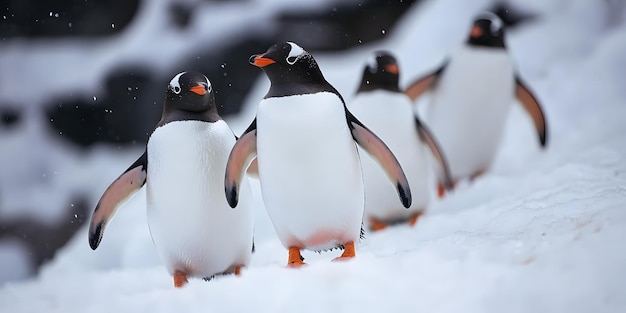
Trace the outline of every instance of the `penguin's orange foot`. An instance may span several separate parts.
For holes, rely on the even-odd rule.
[[[234,270],[234,274],[237,276],[241,275],[241,266],[236,266]]]
[[[442,183],[438,183],[437,192],[439,198],[443,198],[446,193],[447,193],[446,189]],[[454,189],[456,186],[456,182],[454,181],[453,180],[451,188]]]
[[[307,264],[302,261],[295,261],[293,262],[289,262],[287,265],[287,267],[292,268],[298,268],[303,266]]]
[[[383,230],[384,229],[388,226],[386,223],[379,220],[373,217],[370,217],[369,222],[369,224],[370,230],[374,232]]]
[[[333,261],[345,261],[353,258],[356,256],[354,242],[349,242],[344,245],[344,250],[341,256],[333,259]]]
[[[174,286],[178,288],[182,287],[189,282],[185,273],[180,271],[176,271],[173,276],[174,280]]]
[[[443,198],[446,192],[445,187],[444,188],[443,184],[439,183],[438,186],[437,190],[437,194],[439,198]]]
[[[408,222],[409,226],[413,227],[417,222],[422,215],[423,215],[423,211],[421,211],[414,214],[410,217]]]
[[[297,268],[307,264],[302,261],[304,260],[302,257],[300,253],[300,249],[297,247],[290,247],[289,250],[289,257],[287,266],[293,268]]]

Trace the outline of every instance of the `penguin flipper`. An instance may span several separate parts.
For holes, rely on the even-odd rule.
[[[423,124],[417,116],[415,116],[415,122],[419,137],[430,149],[435,157],[440,166],[443,173],[443,185],[446,190],[453,190],[453,182],[446,157],[429,129]]]
[[[88,234],[90,247],[94,250],[99,246],[107,223],[113,216],[119,207],[142,187],[146,183],[147,173],[147,166],[148,160],[146,151],[136,161],[107,188],[101,197],[92,215]]]
[[[547,127],[544,113],[539,103],[536,98],[524,84],[519,77],[516,77],[516,96],[524,108],[532,118],[534,124],[538,134],[540,143],[542,147],[545,147],[547,142]]]
[[[433,72],[426,75],[418,79],[411,84],[405,89],[404,93],[413,101],[414,101],[425,92],[433,87],[443,71],[447,64],[447,60],[443,65]]]
[[[407,179],[401,166],[393,153],[382,140],[366,127],[354,116],[350,112],[346,110],[346,116],[349,128],[353,138],[357,144],[363,148],[371,156],[379,163],[396,188],[397,192],[404,207],[409,208],[412,201],[411,193]]]
[[[259,177],[258,172],[258,163],[256,158],[254,158],[248,167],[246,171],[247,174],[254,177],[258,178]],[[237,140],[240,138],[235,135],[235,140]]]
[[[256,118],[237,141],[231,151],[227,162],[225,176],[225,194],[228,202],[232,209],[238,205],[238,197],[239,187],[244,174],[244,170],[249,166],[252,161],[256,156],[257,149],[256,140]]]
[[[256,156],[251,162],[246,171],[247,174],[256,178],[260,177],[259,176],[258,171],[258,162]]]

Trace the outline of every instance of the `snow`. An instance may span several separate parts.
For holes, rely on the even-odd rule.
[[[252,180],[256,206],[255,240],[257,251],[240,277],[224,276],[209,282],[194,279],[184,289],[175,289],[152,244],[145,220],[145,191],[140,191],[111,221],[98,251],[91,251],[83,228],[34,279],[0,285],[0,307],[9,312],[170,312],[176,310],[190,312],[279,312],[293,310],[300,312],[420,312],[622,312],[626,310],[626,208],[626,114],[624,81],[626,64],[626,27],[602,26],[603,1],[555,1],[553,5],[530,3],[546,12],[543,21],[511,33],[507,40],[519,70],[543,103],[549,125],[548,149],[540,151],[531,121],[516,104],[511,111],[502,146],[492,171],[471,184],[463,182],[452,195],[434,203],[414,229],[403,225],[369,235],[357,247],[357,258],[347,262],[329,262],[339,251],[320,254],[304,252],[308,266],[296,270],[286,268],[287,250],[280,245],[263,207],[258,181]],[[443,0],[416,6],[385,41],[345,52],[315,55],[324,73],[348,101],[354,94],[361,68],[372,50],[386,48],[398,54],[403,83],[435,67],[443,54],[462,40],[462,32],[472,13],[466,1]],[[76,182],[95,175],[99,178],[87,187],[97,195],[141,153],[117,155],[101,148],[78,162],[95,170],[76,178],[60,170],[59,178]],[[237,134],[246,128],[255,113],[255,107],[267,89],[267,79],[261,76],[240,116],[228,121]],[[439,30],[447,36],[436,37]]]
[[[0,281],[5,281],[22,279],[26,278],[32,274],[32,266],[31,261],[28,256],[28,252],[26,248],[15,239],[2,239],[0,242],[0,264],[9,264],[13,265],[10,271],[0,271]]]

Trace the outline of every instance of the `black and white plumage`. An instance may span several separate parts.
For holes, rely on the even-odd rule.
[[[451,188],[447,162],[430,132],[414,113],[411,99],[399,89],[399,66],[395,58],[387,51],[378,51],[372,54],[364,68],[362,78],[356,94],[349,106],[350,111],[380,137],[396,156],[407,176],[413,198],[412,204],[407,210],[397,202],[394,189],[388,182],[385,174],[374,160],[367,156],[361,156],[366,194],[365,216],[367,221],[375,220],[379,223],[389,224],[399,221],[408,221],[413,224],[417,221],[410,218],[419,216],[429,204],[431,193],[432,172],[428,151],[432,152],[439,166],[445,174],[447,186]],[[369,225],[374,230],[375,225]]]
[[[238,182],[253,157],[257,157],[258,171],[264,202],[277,234],[283,245],[290,249],[290,263],[299,261],[299,249],[324,250],[346,245],[352,250],[360,235],[364,202],[363,184],[359,157],[355,141],[376,157],[385,169],[403,204],[408,207],[411,201],[410,189],[400,165],[386,145],[360,122],[346,109],[343,99],[336,89],[325,80],[313,56],[292,41],[274,45],[264,54],[251,56],[250,63],[261,68],[271,81],[270,89],[259,105],[256,118],[237,143],[231,154],[226,175],[226,193],[232,206],[237,206]]]
[[[212,88],[208,79],[203,74],[192,72],[181,72],[170,81],[166,92],[162,118],[150,137],[144,155],[114,182],[104,193],[92,217],[89,234],[90,244],[94,250],[98,247],[107,222],[127,198],[145,184],[147,201],[147,219],[153,241],[168,271],[175,276],[175,284],[185,283],[187,276],[202,278],[235,271],[249,262],[252,248],[253,212],[251,206],[251,190],[246,180],[242,181],[241,208],[232,211],[223,195],[223,177],[228,156],[236,140],[234,134],[217,112]]]
[[[488,170],[498,149],[511,104],[516,96],[531,118],[537,131],[539,142],[543,148],[547,142],[547,128],[544,114],[536,98],[515,73],[512,60],[505,47],[503,24],[496,15],[488,12],[476,18],[470,32],[467,42],[447,57],[447,62],[433,73],[416,80],[405,91],[413,101],[426,91],[432,91],[432,98],[425,121],[432,130],[448,159],[453,180],[473,178]]]

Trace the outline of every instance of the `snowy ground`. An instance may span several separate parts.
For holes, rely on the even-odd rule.
[[[462,184],[454,194],[434,204],[415,228],[400,226],[368,236],[357,248],[357,258],[345,263],[329,262],[338,252],[304,254],[309,266],[296,270],[284,268],[288,252],[278,242],[262,205],[257,182],[253,183],[257,198],[256,253],[251,264],[240,277],[220,277],[208,283],[194,279],[184,289],[176,289],[156,255],[145,223],[144,192],[140,192],[111,222],[99,250],[91,252],[84,228],[34,280],[0,285],[0,308],[9,312],[213,312],[331,312],[626,312],[626,139],[626,107],[623,100],[626,96],[626,27],[607,29],[602,22],[607,14],[596,1],[579,1],[548,5],[540,1],[529,2],[546,14],[546,18],[509,36],[510,47],[521,72],[543,102],[550,128],[549,149],[540,151],[530,121],[516,105],[512,111],[501,151],[492,171],[472,184]],[[364,59],[372,49],[386,48],[396,52],[404,69],[403,83],[434,66],[444,51],[460,41],[471,11],[462,9],[464,1],[445,0],[412,10],[385,42],[341,54],[318,56],[318,60],[328,79],[350,100]],[[268,86],[263,76],[249,97],[247,108],[239,118],[228,121],[239,134],[254,114],[256,104]],[[110,164],[104,166],[101,190],[118,174]],[[129,156],[118,164],[118,171],[124,170],[134,157]],[[446,34],[443,39],[435,35],[440,30]]]

